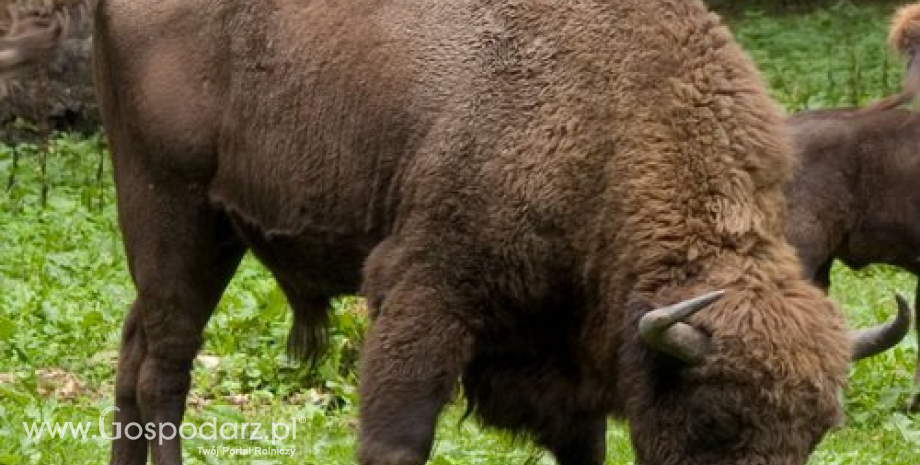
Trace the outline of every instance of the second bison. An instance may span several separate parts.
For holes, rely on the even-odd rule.
[[[787,189],[790,210],[787,236],[799,252],[805,274],[826,290],[830,285],[830,270],[836,258],[855,270],[876,262],[893,265],[919,275],[920,271],[920,140],[920,115],[901,109],[866,110],[850,108],[801,112],[789,118],[788,123],[800,159],[793,181]],[[920,357],[918,357],[915,373],[915,393],[909,409],[920,410]],[[899,331],[891,333],[893,343],[910,328],[906,320]],[[899,300],[902,315],[908,306]],[[915,320],[920,320],[920,307],[915,307],[918,312]]]
[[[920,24],[920,3],[904,6],[894,16],[889,37],[891,47],[906,57],[908,64],[903,91],[865,109],[845,108],[806,111],[789,117],[787,124],[799,159],[793,182],[786,187],[791,216],[787,226],[787,236],[799,253],[806,276],[825,289],[829,288],[831,267],[835,258],[856,269],[875,263],[890,264],[920,276],[920,117],[916,112],[896,108],[915,99],[920,87]],[[920,354],[917,356],[914,380],[915,392],[909,407],[911,411],[920,411]],[[909,328],[903,318],[908,306],[899,298],[901,321],[899,330],[889,332],[892,343]],[[920,306],[916,306],[917,338],[920,345]],[[919,284],[915,305],[920,302]]]

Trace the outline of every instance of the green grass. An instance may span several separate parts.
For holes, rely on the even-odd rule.
[[[45,153],[34,147],[0,148],[0,188],[10,185],[0,198],[0,387],[0,464],[78,464],[103,462],[110,446],[105,439],[32,440],[23,432],[22,421],[96,422],[101,411],[112,404],[112,388],[121,321],[133,296],[115,218],[115,206],[109,166],[100,167],[100,140],[59,136]],[[215,457],[199,454],[197,446],[268,446],[264,441],[186,441],[187,464],[245,463],[264,464],[353,464],[356,416],[354,366],[365,322],[354,298],[336,301],[331,355],[313,369],[286,359],[283,346],[291,316],[275,283],[255,260],[247,256],[208,328],[204,362],[196,363],[189,421],[199,425],[211,419],[242,423],[298,420],[297,437],[275,445],[296,448],[295,458]],[[775,98],[789,110],[863,104],[897,89],[901,66],[884,48],[889,8],[841,5],[800,16],[770,16],[750,11],[732,19],[731,25],[764,72]],[[891,352],[856,364],[845,400],[848,424],[827,438],[813,457],[811,465],[920,464],[920,415],[907,416],[898,410],[908,398],[912,365],[918,349],[912,336]],[[552,464],[531,445],[479,427],[473,421],[460,422],[463,406],[461,401],[447,411],[440,427],[433,465]],[[844,305],[854,326],[868,325],[890,317],[895,307],[892,294],[897,291],[913,298],[914,278],[891,268],[875,267],[858,273],[836,266],[832,296]],[[627,431],[613,422],[608,434],[609,464],[631,464]]]
[[[841,3],[804,15],[776,17],[756,11],[750,11],[730,21],[738,38],[760,67],[775,98],[790,111],[813,108],[862,105],[881,96],[895,92],[900,86],[902,62],[889,51],[885,42],[892,7],[868,6],[857,7],[850,3]]]

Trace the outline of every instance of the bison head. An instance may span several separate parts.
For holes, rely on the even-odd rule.
[[[873,355],[897,343],[909,328],[909,306],[899,297],[899,315],[891,324],[847,335],[841,314],[820,292],[803,283],[790,290],[767,292],[760,290],[710,294],[649,312],[649,305],[635,315],[639,329],[635,347],[626,354],[643,369],[626,371],[636,375],[626,378],[631,395],[626,408],[639,465],[803,465],[824,434],[842,419],[839,398],[851,358]]]

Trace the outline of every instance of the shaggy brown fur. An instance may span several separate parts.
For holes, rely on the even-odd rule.
[[[888,39],[888,43],[893,50],[905,55],[912,55],[917,51],[920,44],[920,3],[902,6],[893,16]]]
[[[835,258],[856,269],[875,263],[891,264],[920,276],[920,189],[915,185],[920,177],[920,120],[915,113],[897,109],[869,112],[845,108],[803,112],[787,120],[800,160],[794,179],[786,190],[791,212],[786,235],[799,252],[806,275],[825,289],[830,285],[830,270]],[[915,411],[920,409],[920,358],[918,358],[915,379],[916,392],[909,408]],[[914,310],[918,312],[915,321],[920,321],[920,288]]]
[[[882,111],[898,107],[914,100],[920,89],[920,59],[917,55],[920,50],[920,2],[900,8],[893,17],[888,39],[889,46],[907,60],[907,69],[904,79],[902,92],[885,98],[868,107],[869,112],[876,111]]]
[[[801,277],[794,251],[785,241],[782,186],[791,176],[792,156],[779,113],[767,96],[757,72],[716,17],[696,0],[431,0],[344,1],[102,0],[96,13],[96,76],[115,164],[120,220],[138,296],[125,323],[116,392],[119,422],[179,423],[202,328],[246,248],[251,248],[276,275],[297,316],[294,340],[315,356],[328,297],[363,289],[373,320],[361,360],[360,465],[422,465],[430,453],[436,419],[461,378],[473,410],[487,424],[530,435],[565,465],[603,464],[605,418],[622,415],[631,425],[638,463],[645,465],[800,465],[839,416],[838,394],[845,383],[850,348],[842,316],[832,303]],[[712,337],[713,353],[699,366],[688,366],[647,346],[638,336],[637,320],[651,309],[715,289],[728,294],[689,321]],[[113,464],[144,464],[147,443],[120,439],[113,445]],[[179,442],[149,443],[155,464],[180,464]]]

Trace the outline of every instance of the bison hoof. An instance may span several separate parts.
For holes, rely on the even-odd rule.
[[[359,461],[360,465],[424,465],[427,459],[423,454],[403,448],[380,445],[369,445],[362,448]]]

